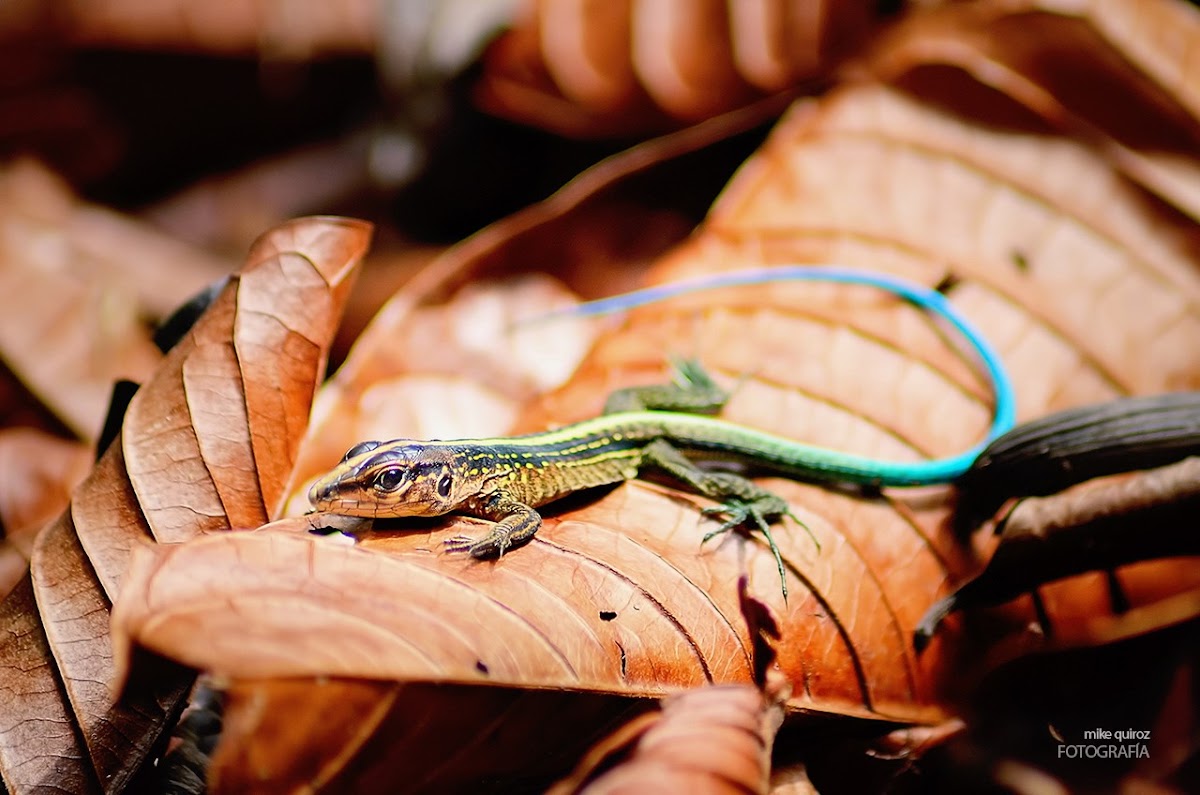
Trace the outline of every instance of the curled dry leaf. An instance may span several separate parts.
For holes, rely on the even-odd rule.
[[[571,136],[592,137],[659,129],[731,110],[766,94],[784,91],[809,78],[861,41],[875,23],[873,6],[856,0],[826,2],[707,0],[699,2],[597,3],[581,0],[529,0],[523,18],[486,52],[484,76],[475,91],[479,103],[490,112]]]
[[[731,685],[701,688],[665,699],[660,712],[642,715],[594,748],[573,775],[548,791],[554,795],[618,793],[636,791],[738,793],[767,793],[771,748],[784,714],[781,703],[768,698],[755,687]],[[626,757],[618,766],[598,776],[598,770],[606,761]]]
[[[69,791],[120,791],[134,775],[185,694],[191,678],[177,668],[156,668],[130,678],[119,701],[109,631],[109,602],[118,595],[132,549],[154,537],[180,540],[239,522],[256,523],[278,508],[352,274],[368,243],[369,225],[342,219],[302,219],[266,234],[250,253],[248,263],[156,371],[132,402],[121,435],[73,496],[71,510],[37,537],[29,576],[1,606],[8,632],[0,637],[0,671],[5,689],[19,695],[0,728],[0,771],[10,792],[55,785]]]
[[[917,88],[930,100],[947,94],[945,69],[957,70],[1000,91],[1007,100],[1033,113],[1047,124],[1099,149],[1128,178],[1200,221],[1200,168],[1194,156],[1200,145],[1200,69],[1192,56],[1200,33],[1200,12],[1192,5],[1172,0],[1086,0],[1077,3],[1058,0],[987,0],[983,2],[949,4],[928,14],[913,16],[888,31],[871,53],[869,68],[877,76]]]
[[[365,226],[360,222],[333,219],[289,224],[261,240],[249,254],[250,267],[212,304],[203,321],[169,355],[160,376],[143,387],[130,403],[122,436],[122,450],[133,488],[155,538],[161,542],[181,541],[204,530],[258,526],[279,511],[308,417],[315,388],[322,378],[329,336],[333,333],[349,287],[348,273],[365,251]]]
[[[664,699],[660,710],[639,716],[590,749],[572,774],[548,790],[559,795],[575,792],[676,791],[695,789],[717,792],[767,792],[773,741],[784,719],[784,705],[789,686],[774,665],[776,654],[773,644],[779,640],[778,627],[769,608],[748,593],[745,577],[738,581],[743,613],[750,631],[755,637],[755,686],[737,685],[700,688]]]
[[[917,632],[927,638],[950,611],[1008,602],[1049,582],[1085,572],[1103,572],[1111,607],[1081,620],[1058,622],[1053,615],[1040,616],[1037,626],[1014,632],[1014,640],[992,654],[993,662],[1001,656],[1016,656],[1031,647],[1042,650],[1115,640],[1138,633],[1137,626],[1153,629],[1194,618],[1200,603],[1200,573],[1194,565],[1200,547],[1189,521],[1200,505],[1200,458],[1192,457],[1174,464],[1127,474],[1098,478],[1049,497],[1028,498],[1018,503],[1003,519],[1001,539],[986,568],[932,607]],[[1156,568],[1160,578],[1135,583],[1137,607],[1133,607],[1124,582],[1130,570],[1146,559],[1179,557],[1168,578],[1162,565]]]
[[[549,781],[570,768],[580,754],[606,733],[650,706],[649,702],[602,694],[530,689],[321,678],[316,680],[233,680],[227,695],[223,738],[213,759],[209,785],[213,793],[345,792],[446,791],[478,791],[483,781],[496,790],[530,787],[530,781]]]

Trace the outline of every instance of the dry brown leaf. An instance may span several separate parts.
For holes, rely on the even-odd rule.
[[[181,539],[238,522],[256,524],[278,508],[353,272],[370,238],[368,224],[344,219],[300,219],[266,234],[249,254],[248,263],[182,341],[175,346],[131,404],[121,435],[74,495],[70,511],[40,534],[34,547],[30,583],[21,583],[3,606],[10,631],[0,638],[0,674],[20,705],[0,728],[0,771],[10,792],[58,786],[67,791],[120,791],[136,773],[186,693],[191,677],[175,667],[154,666],[131,678],[119,702],[109,632],[109,600],[118,593],[132,550],[155,536]],[[212,509],[209,514],[184,514],[167,507],[171,500]]]
[[[951,662],[936,652],[918,660],[908,644],[912,628],[945,581],[962,565],[944,532],[944,492],[864,500],[797,483],[772,481],[821,541],[821,551],[795,529],[777,533],[789,570],[793,599],[782,604],[771,558],[758,542],[735,537],[700,551],[696,502],[638,482],[550,518],[535,542],[497,562],[475,562],[441,552],[441,538],[479,529],[469,521],[399,534],[372,533],[356,549],[297,534],[260,533],[209,538],[142,557],[117,621],[141,644],[237,676],[336,674],[587,688],[646,695],[670,686],[748,679],[748,636],[739,623],[733,584],[747,570],[756,591],[784,617],[780,665],[797,688],[792,707],[915,720],[936,718],[938,670]],[[1155,366],[1120,355],[1149,333],[1136,315],[1092,330],[1071,307],[1076,295],[1104,286],[1070,263],[1097,264],[1095,238],[1108,245],[1127,294],[1140,292],[1140,306],[1167,303],[1181,336],[1198,322],[1193,305],[1172,303],[1197,289],[1185,258],[1168,244],[1144,259],[1120,242],[1154,237],[1160,226],[1100,163],[1066,141],[977,130],[879,89],[845,91],[818,110],[794,114],[727,191],[704,236],[675,253],[659,272],[662,279],[749,262],[779,262],[822,248],[842,261],[884,264],[934,285],[949,271],[962,280],[950,294],[996,342],[1015,372],[1027,414],[1104,396],[1119,387],[1153,389],[1196,376],[1195,353],[1183,345],[1157,351]],[[604,341],[571,385],[524,420],[528,427],[592,414],[608,388],[662,371],[662,350],[697,355],[727,384],[740,383],[726,416],[793,437],[883,457],[950,454],[978,440],[988,420],[987,392],[925,318],[889,298],[841,288],[778,286],[644,309]],[[1109,205],[1079,214],[1070,196],[1027,165],[1029,152],[1043,152],[1109,186]],[[1028,237],[1034,220],[1079,231],[1060,240]],[[1054,610],[1095,613],[1096,591],[1091,587]],[[254,622],[256,643],[233,647],[211,641]],[[1137,223],[1099,227],[1097,215],[1118,217],[1137,208]],[[1037,297],[1066,278],[1075,288],[1054,302]],[[938,185],[905,178],[906,168],[943,174]],[[1087,339],[1096,353],[1082,357],[1073,343]],[[1008,206],[1007,215],[986,216],[985,208]],[[1025,251],[1025,269],[1012,260],[1012,251]],[[1162,566],[1134,577],[1162,577]]]
[[[81,439],[93,441],[101,429],[114,381],[122,378],[142,382],[161,360],[142,318],[162,317],[228,270],[228,265],[164,237],[108,211],[80,203],[53,177],[33,163],[20,162],[0,173],[0,297],[4,302],[0,317],[0,356],[19,378]]]
[[[30,577],[26,576],[0,603],[0,687],[12,695],[7,701],[0,725],[0,769],[8,792],[46,792],[97,793],[101,791],[87,760],[87,752],[73,728],[73,719],[55,670],[55,664],[40,622]]]
[[[1064,624],[1053,615],[1040,614],[1037,624],[1012,628],[1017,641],[1004,647],[1002,654],[1015,657],[1031,649],[1046,650],[1107,642],[1138,634],[1139,623],[1148,631],[1191,619],[1200,597],[1200,571],[1194,566],[1200,547],[1189,524],[1200,503],[1200,459],[1193,457],[1168,466],[1090,480],[1052,496],[1025,498],[1002,518],[1000,542],[984,570],[933,606],[918,629],[918,640],[929,636],[948,612],[1009,602],[1044,585],[1087,573],[1103,572],[1109,578],[1104,589],[1111,603],[1108,610]],[[1160,563],[1153,567],[1158,579],[1138,583],[1138,606],[1130,606],[1123,580],[1143,561],[1160,558],[1179,558],[1170,569]],[[1096,574],[1085,574],[1085,582],[1094,582]],[[995,653],[989,663],[993,667],[999,659]]]
[[[928,108],[884,88],[866,87],[833,95],[818,114],[799,111],[781,125],[773,144],[754,162],[724,197],[710,224],[731,250],[719,253],[726,262],[756,256],[774,261],[819,257],[855,264],[877,263],[930,281],[951,273],[962,280],[953,295],[966,311],[981,314],[980,324],[995,345],[1015,348],[1007,362],[1017,377],[1018,405],[1024,418],[1121,394],[1195,388],[1198,359],[1184,342],[1200,331],[1194,308],[1200,299],[1193,263],[1199,236],[1195,227],[1153,205],[1085,147],[1051,135],[979,125]]]
[[[446,791],[478,791],[484,781],[495,791],[530,790],[530,782],[546,781],[568,769],[589,745],[630,717],[653,706],[651,702],[590,693],[321,678],[317,679],[239,680],[228,690],[224,737],[246,738],[243,742],[222,741],[213,760],[210,790],[217,793],[343,792]]]
[[[574,773],[548,791],[553,795],[617,793],[634,791],[681,792],[686,790],[719,793],[767,793],[772,742],[783,720],[782,702],[771,700],[753,686],[730,686],[704,687],[665,699],[661,711],[640,716],[593,749]],[[627,756],[616,768],[598,775],[603,764]]]
[[[883,37],[867,59],[872,70],[955,116],[981,117],[988,124],[969,147],[958,142],[949,150],[973,169],[1000,176],[1009,189],[980,203],[989,232],[997,227],[998,210],[1039,201],[1063,212],[1058,227],[1028,224],[1028,233],[1044,243],[1043,253],[1018,240],[1009,243],[1009,256],[1054,298],[1054,307],[1041,305],[997,282],[993,265],[984,277],[1090,362],[1069,382],[1071,391],[1099,375],[1123,394],[1194,388],[1197,376],[1194,361],[1185,355],[1172,362],[1158,357],[1166,340],[1184,341],[1195,333],[1195,264],[1200,254],[1200,240],[1194,220],[1200,217],[1200,127],[1188,77],[1195,69],[1189,56],[1200,39],[1200,14],[1186,4],[1113,2],[983,2],[953,5],[910,18]],[[1104,643],[1195,616],[1188,561],[1175,562],[1137,564],[1120,570],[1120,584],[1137,594],[1129,613],[1116,614],[1103,575],[1088,575],[1050,586],[1039,593],[1057,637],[1031,632],[1029,601],[1010,617],[1016,635],[992,659],[1014,656],[1034,647]],[[1044,143],[1050,128],[1073,136],[1075,154],[1021,155],[1017,141]],[[924,152],[927,139],[895,115],[880,136]],[[1047,410],[1090,400],[1065,394],[1057,378],[1025,379],[1060,392],[1066,401],[1044,403]],[[1138,192],[1140,186],[1192,218],[1178,217]],[[1004,257],[1002,237],[992,234],[994,263]],[[960,266],[979,253],[965,251],[954,260]],[[950,164],[941,174],[964,169]],[[962,74],[948,76],[947,65]],[[989,88],[970,87],[971,79]],[[912,188],[905,200],[916,203]],[[1022,393],[1022,410],[1031,403]]]
[[[206,530],[257,526],[278,513],[306,425],[316,384],[322,379],[327,346],[350,286],[348,272],[365,252],[366,234],[363,222],[326,218],[306,224],[294,221],[262,239],[252,250],[240,278],[217,299],[186,339],[172,349],[156,379],[142,387],[129,405],[122,437],[125,465],[150,529],[159,541],[178,541]]]
[[[1098,149],[1131,179],[1200,221],[1200,167],[1193,156],[1200,146],[1200,94],[1193,88],[1199,77],[1193,54],[1200,38],[1200,10],[1175,0],[1085,0],[1077,3],[1058,0],[990,0],[986,2],[950,4],[929,14],[915,15],[889,31],[872,51],[868,66],[878,77],[906,84],[930,100],[954,92],[938,68],[954,68],[1003,93],[1007,100],[1022,106],[1052,126]]]
[[[860,41],[875,23],[873,7],[860,1],[800,2],[793,0],[669,0],[652,3],[619,2],[597,3],[584,0],[537,0],[526,3],[524,16],[486,52],[484,77],[476,89],[477,101],[489,112],[572,136],[593,137],[661,129],[739,107],[765,94],[788,90],[804,79],[810,78]]]
[[[192,683],[189,672],[161,664],[147,668],[116,700],[112,645],[109,635],[109,604],[67,516],[39,533],[30,565],[40,624],[48,642],[47,657],[56,665],[56,693],[61,688],[90,762],[90,767],[105,792],[120,792],[140,768],[171,716],[176,712]],[[13,786],[9,776],[15,765],[4,764],[6,782]]]
[[[102,588],[110,601],[116,598],[134,548],[154,539],[133,489],[118,440],[108,450],[72,497],[70,512],[75,531]]]

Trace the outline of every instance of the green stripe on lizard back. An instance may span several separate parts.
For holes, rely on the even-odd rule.
[[[528,453],[541,463],[556,465],[608,455],[614,450],[641,446],[652,439],[665,438],[679,448],[724,460],[734,460],[795,478],[823,482],[841,482],[878,486],[915,486],[947,482],[962,471],[955,460],[948,467],[943,461],[887,462],[794,441],[737,424],[704,416],[660,411],[638,411],[605,415],[550,431],[515,437],[473,440],[470,444],[490,449]]]

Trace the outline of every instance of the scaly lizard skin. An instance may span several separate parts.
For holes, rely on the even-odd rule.
[[[993,349],[939,292],[883,274],[846,268],[778,267],[701,278],[587,303],[568,311],[579,315],[619,310],[704,289],[779,281],[825,281],[869,285],[892,292],[947,321],[965,337],[983,363],[996,395],[995,415],[988,437],[973,449],[952,458],[914,462],[882,461],[800,443],[717,419],[669,409],[716,411],[728,398],[695,362],[677,363],[677,387],[637,388],[614,393],[603,416],[554,430],[517,437],[439,441],[392,440],[362,442],[351,449],[339,465],[312,485],[308,498],[317,510],[351,516],[377,518],[442,515],[456,512],[497,522],[493,530],[482,538],[456,537],[447,541],[447,548],[481,558],[499,555],[532,537],[542,525],[537,508],[576,491],[636,478],[642,469],[654,467],[721,505],[704,511],[724,516],[725,522],[703,540],[740,525],[751,524],[765,534],[783,578],[783,563],[770,532],[770,524],[790,512],[786,501],[736,473],[707,471],[695,465],[693,458],[739,462],[753,469],[813,482],[858,484],[871,487],[928,485],[953,481],[966,470],[987,442],[1011,428],[1015,416],[1013,388]]]

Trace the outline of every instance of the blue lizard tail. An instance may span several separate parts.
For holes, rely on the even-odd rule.
[[[841,266],[818,266],[814,265],[759,268],[704,276],[638,290],[607,298],[586,302],[567,309],[541,316],[538,320],[564,316],[593,316],[623,311],[696,292],[732,287],[791,281],[800,281],[856,284],[879,288],[902,298],[950,324],[969,344],[982,363],[995,397],[994,415],[987,437],[980,444],[957,456],[912,463],[892,462],[839,454],[853,466],[877,474],[880,485],[920,485],[952,481],[967,471],[987,444],[1014,427],[1016,415],[1016,399],[1012,383],[996,351],[980,332],[940,292],[893,275]]]

